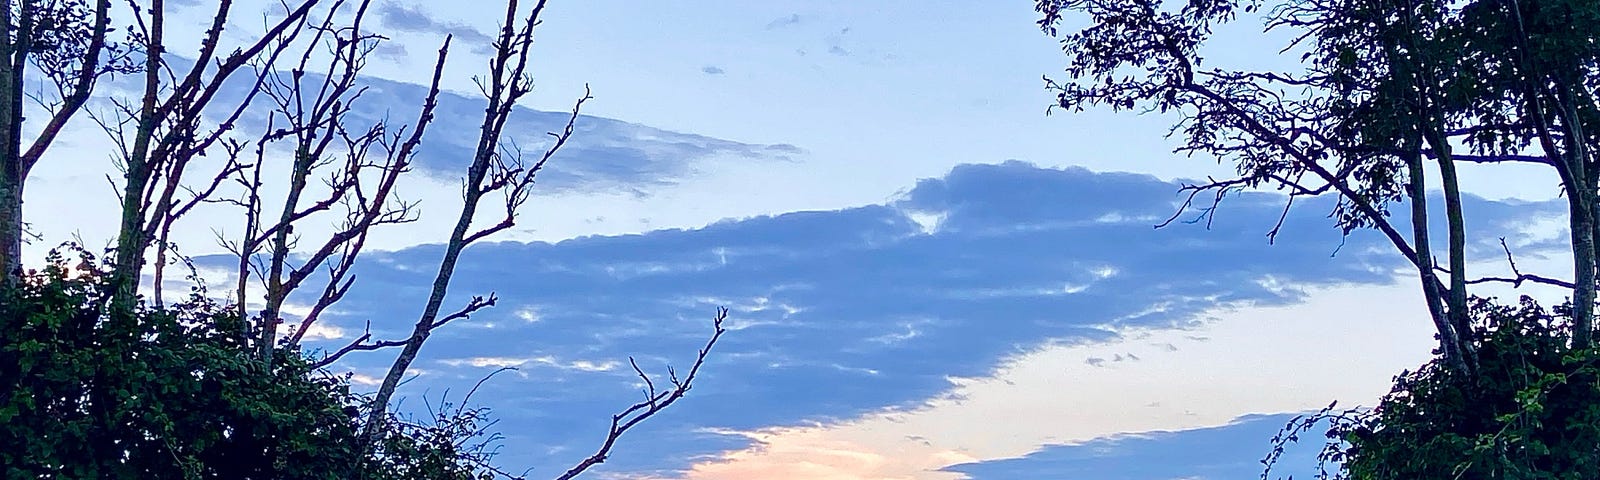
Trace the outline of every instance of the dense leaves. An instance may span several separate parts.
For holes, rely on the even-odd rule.
[[[1239,176],[1187,185],[1189,207],[1199,193],[1211,193],[1199,216],[1204,220],[1230,192],[1264,188],[1285,192],[1290,206],[1297,197],[1333,195],[1338,205],[1330,217],[1346,233],[1363,228],[1378,229],[1415,268],[1440,342],[1439,358],[1418,371],[1403,374],[1378,409],[1323,413],[1299,420],[1278,439],[1280,448],[1325,420],[1334,422],[1324,459],[1337,467],[1329,476],[1367,480],[1427,478],[1600,479],[1600,397],[1592,347],[1600,235],[1600,2],[1593,0],[1035,0],[1044,32],[1059,37],[1068,59],[1063,79],[1046,83],[1057,99],[1052,108],[1160,111],[1177,118],[1172,133],[1183,140],[1177,152],[1231,162]],[[1571,253],[1570,280],[1520,271],[1502,238],[1511,277],[1471,277],[1468,268],[1469,221],[1456,169],[1459,164],[1528,163],[1552,170],[1561,182],[1546,194],[1567,199]],[[1243,18],[1261,21],[1267,34],[1281,35],[1276,70],[1211,65],[1206,56],[1215,30]],[[1512,308],[1472,298],[1468,287],[1485,282],[1540,283],[1570,290],[1570,303],[1553,315],[1528,300]],[[1088,26],[1058,33],[1068,14],[1083,17]],[[1447,223],[1442,236],[1428,218],[1441,210]],[[1442,192],[1443,208],[1428,206],[1434,187]],[[1399,219],[1390,209],[1403,201],[1410,211]]]
[[[1600,35],[1600,2],[1589,0],[1276,0],[1035,0],[1043,30],[1060,38],[1067,61],[1064,78],[1046,82],[1058,108],[1076,111],[1092,107],[1167,113],[1176,119],[1171,132],[1182,140],[1177,153],[1213,158],[1234,165],[1238,176],[1187,185],[1189,207],[1199,193],[1209,193],[1209,205],[1200,205],[1200,219],[1210,216],[1224,197],[1244,189],[1265,188],[1286,192],[1292,206],[1296,197],[1329,195],[1338,198],[1332,217],[1344,232],[1365,228],[1378,229],[1416,269],[1445,353],[1460,368],[1471,369],[1468,286],[1486,281],[1548,283],[1573,290],[1577,343],[1591,342],[1600,201]],[[1570,281],[1520,273],[1514,278],[1471,278],[1467,269],[1468,217],[1463,211],[1457,164],[1531,163],[1549,167],[1561,179],[1556,192],[1568,199],[1574,265]],[[1207,59],[1220,46],[1207,44],[1219,29],[1241,19],[1259,21],[1268,35],[1279,37],[1272,68],[1215,65]],[[1445,232],[1430,232],[1429,216],[1441,213],[1426,205],[1431,184],[1443,190]],[[1057,31],[1069,14],[1088,20],[1085,28]],[[1409,219],[1393,218],[1392,206],[1409,202]],[[1443,248],[1434,248],[1435,237],[1444,237]],[[1446,261],[1435,265],[1436,250]]]
[[[108,322],[105,280],[98,263],[85,254],[71,263],[59,256],[0,296],[0,439],[0,466],[6,479],[50,478],[339,479],[351,464],[365,463],[368,478],[429,479],[474,479],[489,476],[481,410],[445,409],[420,423],[393,417],[373,454],[363,455],[357,447],[361,398],[351,394],[346,378],[312,370],[296,350],[283,350],[269,368],[253,357],[235,310],[207,301],[197,290],[190,300],[167,308],[140,307],[127,322]]]
[[[1076,111],[1098,106],[1121,110],[1174,112],[1178,120],[1172,132],[1185,140],[1178,152],[1214,157],[1235,164],[1241,177],[1209,186],[1226,190],[1257,186],[1279,188],[1294,194],[1336,193],[1343,198],[1338,220],[1345,229],[1373,226],[1365,207],[1384,213],[1385,204],[1404,199],[1405,172],[1398,165],[1408,154],[1453,162],[1558,162],[1564,154],[1586,155],[1600,140],[1593,123],[1600,119],[1600,3],[1587,0],[1479,0],[1468,2],[1433,0],[1093,0],[1036,0],[1042,30],[1059,38],[1067,60],[1064,77],[1046,81],[1056,98],[1054,108]],[[1287,68],[1252,70],[1207,62],[1214,30],[1240,20],[1242,14],[1285,42],[1272,46]],[[1452,157],[1445,150],[1455,143],[1484,156]],[[1059,31],[1069,14],[1088,23],[1081,30]],[[1528,152],[1547,134],[1554,143],[1542,151]]]
[[[1330,409],[1298,420],[1277,440],[1280,447],[1327,420],[1329,443],[1322,453],[1326,478],[1358,480],[1443,479],[1505,479],[1552,480],[1600,478],[1600,401],[1595,379],[1600,351],[1570,347],[1570,309],[1563,307],[1550,312],[1525,297],[1518,306],[1504,306],[1480,299],[1473,305],[1481,369],[1475,374],[1460,372],[1437,360],[1396,377],[1394,387],[1375,409],[1336,411]]]

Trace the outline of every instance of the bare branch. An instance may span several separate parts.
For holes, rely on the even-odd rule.
[[[1555,162],[1547,156],[1531,155],[1514,155],[1510,154],[1500,155],[1480,155],[1458,154],[1451,154],[1451,158],[1454,160],[1473,163],[1531,163],[1554,166]],[[1431,151],[1425,151],[1432,159],[1434,155]]]
[[[330,365],[349,353],[356,351],[371,351],[407,345],[417,339],[417,334],[402,340],[390,340],[371,342],[370,321],[367,329],[362,336],[322,359],[312,363],[312,369],[320,368]],[[445,325],[455,320],[468,318],[477,311],[494,306],[498,298],[492,294],[488,297],[474,296],[468,304],[459,310],[436,320],[430,325],[430,329]]]
[[[671,390],[655,391],[654,385],[630,358],[630,363],[641,377],[645,378],[648,389],[646,399],[632,405],[618,413],[613,415],[606,435],[597,451],[560,475],[556,480],[568,480],[607,460],[614,445],[629,429],[669,407],[689,391],[711,349],[726,331],[723,324],[728,314],[728,309],[724,307],[718,309],[713,319],[714,331],[708,341],[699,351],[695,361],[685,376],[680,378],[669,368],[669,379],[674,386]]]
[[[560,133],[551,132],[547,134],[554,138],[554,142],[531,167],[524,169],[520,167],[501,167],[501,181],[489,185],[484,191],[491,191],[509,187],[505,195],[505,213],[500,222],[494,225],[478,231],[466,237],[464,242],[469,244],[483,238],[514,226],[517,211],[526,200],[537,175],[551,158],[566,144],[573,134],[577,120],[584,103],[593,98],[591,90],[585,85],[585,95],[575,102],[567,122]],[[517,158],[513,161],[520,165],[521,159]]]
[[[107,72],[101,66],[102,55],[106,47],[110,19],[109,12],[111,0],[97,0],[95,5],[94,24],[89,35],[89,44],[78,61],[79,65],[71,86],[63,91],[67,92],[45,125],[21,158],[21,177],[26,178],[28,173],[43,155],[67,123],[89,99],[97,79]],[[46,75],[58,75],[65,72],[54,72],[46,70]]]
[[[1549,285],[1570,289],[1575,289],[1576,283],[1533,274],[1525,274],[1520,271],[1517,265],[1504,237],[1499,240],[1513,274],[1513,277],[1484,277],[1466,280],[1466,284],[1497,283],[1510,283],[1515,288],[1519,288],[1526,282]]]

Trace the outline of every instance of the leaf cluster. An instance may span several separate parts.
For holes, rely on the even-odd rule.
[[[484,433],[486,411],[455,408],[420,423],[391,419],[374,453],[362,453],[357,444],[364,399],[350,391],[348,377],[314,369],[297,350],[281,350],[270,368],[258,360],[238,324],[237,309],[207,301],[198,287],[188,301],[158,308],[141,305],[130,322],[107,322],[107,282],[99,262],[80,250],[74,260],[56,253],[43,270],[35,271],[0,294],[0,408],[0,474],[5,478],[333,479],[357,461],[376,468],[361,469],[372,479],[489,479],[487,442],[473,441]]]
[[[1266,461],[1269,469],[1284,446],[1325,420],[1327,443],[1320,455],[1324,468],[1319,478],[1344,480],[1461,479],[1563,480],[1600,478],[1600,401],[1596,380],[1600,350],[1571,348],[1569,307],[1547,309],[1524,297],[1518,305],[1499,305],[1483,299],[1474,299],[1480,369],[1470,373],[1451,368],[1439,359],[1397,376],[1391,392],[1373,409],[1335,411],[1332,406],[1316,414],[1298,418],[1275,440],[1276,448]]]

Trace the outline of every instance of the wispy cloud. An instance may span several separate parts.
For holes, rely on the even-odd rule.
[[[350,376],[350,382],[353,384],[368,387],[375,387],[381,385],[383,379],[375,376],[358,373],[352,373]]]
[[[478,357],[447,359],[439,361],[443,364],[455,367],[465,366],[480,367],[492,367],[496,368],[505,367],[541,366],[585,372],[606,372],[614,370],[620,366],[620,362],[612,360],[602,361],[579,360],[573,361],[563,361],[551,356],[539,356],[537,357]]]
[[[576,120],[573,140],[563,148],[561,156],[540,173],[538,193],[542,195],[625,192],[643,197],[720,164],[758,162],[787,162],[796,160],[806,152],[797,146],[786,144],[756,144],[665,130],[608,118],[583,115]],[[418,172],[454,184],[476,149],[476,136],[454,134],[449,126],[476,125],[482,116],[482,98],[448,91],[440,93],[432,128],[416,154]],[[415,107],[427,94],[426,86],[371,77],[362,80],[365,91],[345,120],[350,126],[390,122],[392,127],[414,121]],[[505,127],[507,144],[525,155],[538,155],[551,145],[547,133],[562,129],[571,112],[536,110],[519,106]],[[466,28],[436,24],[417,9],[390,3],[382,12],[413,28]],[[238,131],[257,132],[267,125],[268,109],[251,109],[237,120]],[[220,104],[242,100],[253,85],[243,79],[228,83],[218,94]],[[320,74],[308,73],[299,81],[309,86],[322,81]],[[403,48],[397,50],[378,52],[385,55],[404,55]]]
[[[378,44],[373,50],[371,54],[378,58],[398,62],[406,60],[409,56],[409,52],[402,44],[394,42],[386,42]]]
[[[777,18],[768,23],[766,27],[769,30],[778,29],[799,24],[803,21],[802,16],[797,13]]]
[[[467,25],[459,23],[438,21],[418,7],[403,5],[397,2],[388,1],[381,4],[378,11],[380,18],[384,25],[398,32],[411,33],[421,33],[453,36],[460,42],[480,48],[488,48],[493,39],[487,35]]]
[[[515,316],[525,322],[531,323],[540,321],[542,317],[541,317],[537,308],[533,306],[525,306],[516,310]]]
[[[804,153],[799,147],[783,144],[753,144],[664,130],[618,120],[584,115],[576,121],[574,138],[562,151],[561,157],[540,174],[539,191],[542,196],[576,192],[630,192],[635,195],[647,195],[658,188],[673,185],[703,169],[726,162],[786,162]],[[369,90],[351,114],[353,124],[376,122],[386,118],[405,119],[411,106],[427,94],[421,86],[372,78],[368,83]],[[475,136],[448,134],[443,127],[432,130],[418,153],[418,168],[424,173],[454,182],[475,149]],[[540,154],[550,140],[545,133],[563,128],[570,113],[519,108],[506,125],[507,139],[528,155]],[[481,99],[447,92],[440,95],[434,126],[475,125],[482,111]],[[265,121],[265,117],[241,119],[246,128]]]

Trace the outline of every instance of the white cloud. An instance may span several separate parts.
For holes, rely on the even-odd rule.
[[[308,327],[304,336],[304,340],[333,340],[342,339],[347,337],[345,330],[324,320],[320,320]],[[283,332],[284,336],[290,334],[294,329],[293,327]]]
[[[917,327],[919,323],[925,323],[926,320],[914,322],[904,322],[900,324],[903,330],[886,333],[869,339],[867,341],[889,345],[899,344],[899,343],[919,337],[922,333]]]
[[[350,377],[350,382],[353,384],[365,386],[377,386],[382,384],[383,378],[357,373],[352,373]]]
[[[904,212],[909,219],[918,224],[921,230],[925,234],[932,235],[938,233],[941,225],[948,217],[948,212],[933,212],[907,211]]]
[[[529,305],[518,308],[515,314],[518,318],[528,323],[535,323],[541,321],[542,317],[536,307]]]
[[[1118,274],[1120,270],[1113,266],[1105,265],[1103,266],[1096,267],[1090,271],[1097,279],[1103,279],[1110,278]]]
[[[554,365],[563,368],[589,372],[603,372],[615,370],[621,362],[613,361],[594,362],[584,360],[580,360],[565,364],[556,364]]]
[[[565,370],[588,372],[605,372],[615,370],[621,366],[620,362],[612,360],[600,361],[580,360],[565,362],[551,356],[521,357],[484,356],[440,360],[443,364],[455,367],[465,366],[480,367],[522,367],[528,365],[540,365]]]
[[[495,367],[517,367],[536,360],[540,360],[541,358],[496,357],[471,357],[460,359],[449,359],[443,360],[440,362],[450,366]]]

